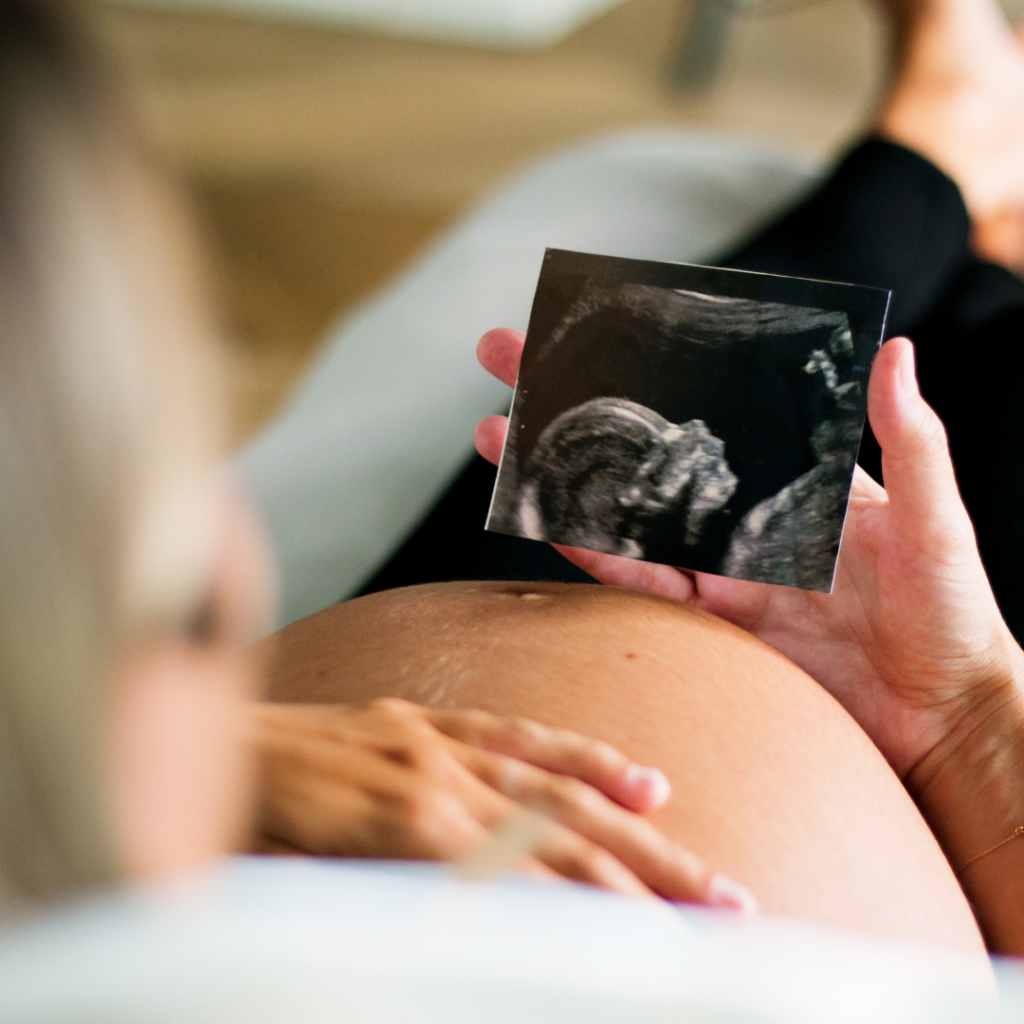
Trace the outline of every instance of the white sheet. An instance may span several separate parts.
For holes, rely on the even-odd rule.
[[[765,1024],[989,1024],[1024,1020],[1024,988],[1008,975],[1004,1005],[998,1005],[986,964],[948,952],[778,920],[741,924],[726,915],[612,896],[582,887],[511,880],[494,883],[459,882],[435,866],[255,859],[237,861],[177,892],[109,898],[0,939],[0,1018],[5,1024],[103,1022],[107,1024],[305,1024],[437,1021],[452,1024],[656,1022],[745,1022]]]

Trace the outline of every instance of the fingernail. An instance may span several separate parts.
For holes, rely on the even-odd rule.
[[[630,789],[642,796],[647,804],[651,807],[659,807],[663,805],[669,800],[672,790],[671,784],[667,777],[661,770],[633,763],[626,771],[626,782]]]
[[[759,902],[751,890],[737,882],[721,874],[716,874],[711,879],[708,888],[708,904],[715,907],[737,911],[745,915],[753,915],[759,912]]]

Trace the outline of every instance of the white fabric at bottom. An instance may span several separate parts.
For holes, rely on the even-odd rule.
[[[643,1024],[674,1021],[695,1024],[1007,1024],[1024,1019],[1022,976],[1007,966],[1002,1005],[997,1000],[986,959],[766,917],[747,924],[725,914],[614,896],[584,887],[513,879],[490,883],[461,882],[439,866],[268,859],[238,860],[198,881],[160,892],[115,896],[0,939],[0,1019],[6,1024],[122,1024],[325,1024],[561,1022]]]
[[[807,168],[735,141],[661,131],[623,134],[584,145],[535,166],[480,208],[389,287],[333,329],[318,362],[286,412],[238,456],[235,467],[270,532],[281,572],[282,598],[279,625],[285,625],[355,593],[430,508],[471,453],[473,428],[481,417],[507,409],[510,391],[481,370],[473,354],[480,334],[498,325],[525,329],[545,247],[647,259],[699,263],[726,249],[809,187],[816,178]]]

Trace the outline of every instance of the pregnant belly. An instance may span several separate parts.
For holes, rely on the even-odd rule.
[[[288,627],[276,638],[271,700],[360,703],[388,694],[435,706],[480,708],[502,714],[517,714],[605,739],[639,761],[662,768],[674,785],[673,799],[653,817],[664,831],[704,856],[710,866],[750,885],[767,911],[898,937],[981,950],[982,941],[966,900],[941,850],[905,789],[865,734],[835,700],[801,670],[759,640],[712,616],[649,596],[604,587],[554,584],[452,583],[384,592],[347,602]]]

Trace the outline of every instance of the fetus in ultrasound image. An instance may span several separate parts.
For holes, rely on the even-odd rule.
[[[644,558],[646,540],[658,518],[667,517],[678,523],[687,545],[698,544],[707,515],[725,506],[738,482],[725,461],[723,441],[713,436],[701,419],[674,425],[652,410],[626,399],[599,397],[560,414],[542,433],[522,474],[516,514],[521,532],[537,539],[556,535],[564,544]]]
[[[865,419],[867,375],[882,334],[888,294],[878,290],[703,268],[647,263],[548,251],[537,294],[487,529],[746,579],[824,591],[831,588],[854,467]]]

